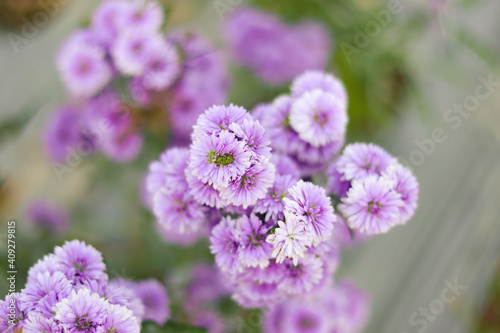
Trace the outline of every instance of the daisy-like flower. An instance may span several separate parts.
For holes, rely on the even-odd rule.
[[[72,242],[67,242],[61,247],[57,246],[54,250],[55,255],[57,258],[60,269],[72,283],[74,285],[82,284],[85,281],[95,280],[96,281],[107,281],[108,277],[105,272],[106,268],[101,253],[91,246],[77,240],[70,241]]]
[[[58,55],[57,60],[58,67],[62,80],[70,93],[77,97],[91,97],[95,95],[107,85],[112,80],[112,71],[106,59],[105,51],[97,46],[83,43],[81,44],[73,44],[69,47],[65,47]]]
[[[213,135],[209,136],[198,137],[191,146],[191,154],[189,166],[192,168],[192,174],[205,183],[213,184],[216,189],[220,188],[227,187],[230,180],[242,176],[250,165],[250,159],[251,153],[245,149],[244,143],[237,140],[234,134],[227,131],[223,131],[217,136]]]
[[[319,89],[319,90],[333,94],[339,101],[345,105],[347,104],[347,93],[344,86],[340,80],[331,74],[320,71],[308,71],[295,78],[291,87],[293,97],[300,97],[309,92]]]
[[[222,131],[229,130],[230,124],[236,123],[241,125],[246,120],[250,121],[252,119],[249,113],[243,108],[232,104],[229,106],[213,106],[200,115],[196,123],[193,128],[193,138],[196,138],[203,134],[210,135],[216,134],[217,135]]]
[[[295,215],[305,222],[306,228],[313,237],[313,244],[316,246],[322,241],[330,237],[336,220],[330,198],[326,196],[325,190],[317,185],[300,180],[297,184],[289,190],[290,197],[283,199],[285,203],[285,211]]]
[[[187,188],[187,184],[185,175],[185,171],[189,157],[189,150],[186,148],[170,148],[160,155],[159,160],[150,163],[148,173],[146,177],[146,183],[147,189],[152,195],[161,188],[165,186],[170,189],[175,190],[184,190]]]
[[[206,208],[197,203],[189,193],[183,190],[175,190],[171,191],[166,188],[162,188],[156,192],[153,198],[153,211],[160,224],[164,225],[167,230],[169,229],[174,230],[182,234],[186,233],[198,232],[206,220],[205,216]]]
[[[400,211],[404,204],[401,198],[401,194],[393,190],[394,184],[391,180],[386,177],[370,176],[360,180],[354,180],[350,189],[345,197],[339,205],[339,209],[347,219],[348,226],[370,235],[374,234],[385,233],[396,224],[400,223],[401,219],[401,213]]]
[[[109,332],[132,333],[139,333],[141,330],[139,323],[137,319],[134,315],[132,311],[123,306],[119,305],[113,305],[109,304],[107,309],[108,313],[102,326],[103,332]]]
[[[305,257],[299,260],[297,264],[294,263],[290,260],[286,260],[283,264],[284,275],[278,286],[279,289],[289,294],[303,294],[312,291],[315,286],[320,283],[323,277],[323,262],[317,257],[310,255],[306,255]]]
[[[103,2],[93,11],[91,28],[100,42],[107,46],[111,44],[119,34],[120,30],[119,18],[124,15],[131,3],[120,0],[108,0]]]
[[[210,247],[211,253],[215,255],[215,260],[219,268],[223,271],[232,272],[236,272],[240,270],[240,265],[238,255],[240,247],[241,246],[235,233],[235,221],[228,217],[224,218],[212,229],[212,233],[210,237]]]
[[[227,187],[220,189],[221,198],[236,206],[241,206],[245,209],[250,206],[255,204],[258,199],[264,198],[269,188],[273,185],[275,178],[275,167],[266,158],[261,163],[252,165],[240,176],[230,181]]]
[[[271,156],[270,139],[264,128],[262,126],[258,121],[248,120],[245,119],[241,125],[237,123],[232,123],[230,126],[230,130],[234,132],[235,135],[239,140],[243,140],[249,148],[253,155],[253,159],[259,160],[263,158],[270,158]]]
[[[336,161],[338,173],[339,172],[343,174],[343,180],[349,181],[355,179],[360,179],[372,175],[381,175],[391,163],[395,163],[395,159],[388,153],[380,147],[371,143],[355,143],[346,146],[342,154]]]
[[[38,274],[47,272],[51,274],[51,275],[63,268],[60,265],[59,259],[53,254],[48,254],[41,259],[37,261],[37,263],[30,268],[28,272],[28,282],[34,281],[38,278]]]
[[[290,124],[299,135],[300,138],[315,147],[323,146],[332,142],[343,142],[345,134],[348,119],[346,105],[334,95],[317,89],[306,93],[293,102],[290,113]]]
[[[160,29],[164,19],[164,12],[161,6],[155,2],[146,2],[138,0],[130,2],[126,2],[126,5],[120,15],[116,17],[117,25],[120,29],[127,30],[136,33],[140,32],[145,33],[155,32]]]
[[[150,52],[154,51],[154,44],[158,43],[162,43],[162,36],[158,34],[148,34],[143,32],[139,33],[136,31],[126,31],[120,35],[113,45],[111,53],[113,57],[114,63],[121,72],[125,74],[137,76],[143,74],[145,67],[147,58]]]
[[[330,315],[329,313],[314,303],[297,300],[294,300],[286,305],[286,312],[283,319],[281,319],[283,327],[283,332],[298,333],[326,333],[331,332],[329,329]]]
[[[394,190],[400,194],[404,205],[400,207],[401,219],[400,223],[403,224],[407,222],[414,214],[417,206],[419,190],[418,182],[412,172],[407,168],[399,164],[391,164],[385,171],[384,175],[393,181],[394,185]]]
[[[144,85],[147,89],[156,90],[160,90],[165,89],[172,85],[180,71],[179,61],[177,52],[174,46],[173,46],[165,40],[160,38],[156,40],[148,46],[145,62],[145,68],[142,77]]]
[[[284,200],[288,195],[288,190],[295,185],[297,181],[296,178],[290,175],[276,175],[275,181],[272,187],[268,191],[268,192],[264,198],[258,200],[254,207],[254,212],[259,213],[266,214],[265,216],[266,220],[272,219],[275,220],[279,219],[283,220],[285,207],[284,204]]]
[[[27,333],[38,333],[42,332],[59,333],[64,333],[64,328],[53,319],[52,318],[48,318],[41,314],[37,313],[30,313],[22,328],[22,332]]]
[[[88,289],[84,288],[77,291],[73,291],[69,297],[56,304],[54,308],[55,312],[55,319],[59,321],[64,328],[66,332],[73,333],[93,333],[98,332],[99,329],[104,323],[108,314],[108,303],[96,293],[91,293]]]
[[[142,301],[145,307],[145,312],[144,319],[151,320],[160,325],[164,325],[170,315],[170,311],[169,307],[170,301],[165,287],[155,279],[151,279],[134,283],[133,289],[135,293]]]
[[[286,211],[284,213],[286,222],[282,221],[278,221],[278,228],[276,228],[275,233],[268,236],[266,240],[269,244],[270,242],[273,246],[272,258],[276,258],[276,263],[281,263],[287,258],[292,259],[294,265],[298,265],[299,258],[304,258],[304,255],[307,250],[312,244],[312,238],[309,232],[305,228],[304,222],[296,216]]]
[[[271,253],[273,249],[272,245],[266,242],[267,232],[269,229],[255,214],[251,214],[249,217],[245,215],[241,216],[236,222],[236,230],[235,232],[241,246],[239,253],[239,259],[242,264],[246,266],[264,268],[269,265],[269,258],[271,257]]]
[[[50,317],[52,307],[58,302],[69,296],[72,290],[72,286],[70,282],[63,273],[58,271],[52,274],[48,272],[38,274],[36,278],[28,281],[20,296],[22,310],[26,313],[34,311],[38,313],[43,313],[45,316]]]

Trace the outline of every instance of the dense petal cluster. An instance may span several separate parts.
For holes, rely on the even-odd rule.
[[[318,332],[355,333],[360,332],[367,322],[369,315],[369,300],[365,292],[362,291],[351,282],[346,280],[341,280],[332,287],[325,288],[321,293],[317,293],[305,300],[298,298],[293,299],[277,304],[266,312],[264,317],[263,328],[265,333],[291,332],[295,333]]]
[[[190,148],[190,158],[187,172],[199,182],[201,187],[206,186],[210,190],[199,194],[193,193],[201,203],[217,206],[221,206],[221,202],[245,208],[256,204],[258,200],[263,198],[275,180],[275,166],[269,162],[271,158],[269,137],[259,121],[255,121],[243,108],[231,105],[229,106],[213,106],[200,116],[194,128],[193,137],[193,142]]]
[[[330,190],[342,199],[338,209],[343,213],[349,227],[368,235],[384,233],[390,230],[393,226],[406,223],[414,214],[418,199],[418,184],[415,177],[409,169],[399,164],[395,158],[381,148],[373,144],[356,143],[346,146],[342,155],[330,166],[328,171]]]
[[[246,7],[241,7],[231,13],[224,22],[223,30],[226,43],[234,58],[238,63],[253,70],[259,78],[270,84],[280,84],[290,81],[296,76],[307,70],[324,70],[328,60],[331,42],[329,34],[320,24],[312,22],[306,22],[293,26],[289,26],[274,16]]]
[[[260,120],[271,136],[271,147],[277,152],[287,155],[298,163],[301,170],[302,175],[310,175],[324,169],[327,165],[341,149],[344,143],[348,119],[347,112],[347,96],[341,82],[332,75],[314,71],[308,71],[296,78],[292,85],[292,93],[288,95],[282,95],[276,98],[272,103],[260,105],[254,109],[255,117]]]
[[[108,0],[101,3],[94,12],[90,26],[75,32],[63,43],[57,55],[57,66],[62,80],[69,94],[70,101],[51,115],[44,136],[45,147],[52,160],[62,162],[87,156],[97,151],[118,162],[125,162],[136,158],[142,147],[141,130],[171,127],[174,131],[174,140],[180,144],[186,144],[197,116],[210,106],[224,102],[230,86],[224,58],[204,39],[194,34],[177,32],[167,34],[163,32],[164,10],[157,2]]]
[[[135,282],[124,280],[108,280],[101,254],[95,248],[80,241],[75,240],[55,248],[54,254],[49,254],[39,261],[29,270],[27,283],[20,293],[8,294],[5,299],[0,301],[0,331],[5,332],[36,332],[79,333],[114,332],[139,333],[142,319],[151,319],[162,325],[169,317],[169,300],[165,288],[155,280],[150,280]]]

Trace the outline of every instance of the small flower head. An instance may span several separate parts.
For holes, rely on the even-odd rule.
[[[42,332],[53,333],[65,333],[64,328],[59,324],[52,318],[48,318],[40,313],[30,313],[27,319],[23,325],[22,332],[27,333],[38,333]]]
[[[296,179],[300,178],[300,172],[299,168],[297,164],[293,159],[286,155],[279,153],[273,153],[270,162],[276,167],[276,171],[277,175],[289,175],[293,178]]]
[[[284,200],[288,195],[288,190],[296,184],[296,179],[290,175],[277,175],[274,184],[268,191],[268,192],[264,198],[258,200],[254,208],[254,212],[259,213],[266,214],[266,220],[272,219],[275,220],[279,219],[283,219],[284,215],[284,208],[285,210]]]
[[[334,95],[317,89],[306,93],[293,102],[290,114],[290,124],[299,135],[300,138],[315,147],[323,146],[333,142],[343,142],[346,130],[348,120],[346,106],[343,102]]]
[[[103,332],[135,333],[139,333],[141,331],[140,324],[133,312],[125,307],[120,305],[116,305],[108,304],[107,312],[108,312],[104,322],[102,326]]]
[[[389,165],[395,162],[394,158],[388,153],[380,147],[373,144],[355,143],[346,146],[342,154],[336,162],[338,172],[343,173],[343,180],[349,181],[355,179],[360,179],[372,175],[381,175]]]
[[[304,255],[307,250],[312,244],[312,238],[310,233],[306,230],[304,222],[296,216],[286,211],[284,213],[286,222],[282,221],[278,221],[278,228],[276,228],[275,233],[268,236],[266,240],[269,243],[273,245],[272,257],[276,259],[277,264],[283,262],[285,258],[289,258],[293,260],[293,264],[297,265],[300,258],[304,258]]]
[[[106,272],[105,274],[106,267],[103,261],[101,253],[91,246],[77,240],[70,241],[72,242],[67,242],[61,247],[56,247],[54,252],[61,270],[74,285],[81,284],[85,281],[95,280],[96,281],[107,281],[108,278]]]
[[[400,207],[401,219],[400,223],[403,224],[407,222],[414,214],[417,207],[419,188],[417,180],[411,171],[407,168],[399,164],[391,164],[386,170],[384,174],[386,176],[392,180],[394,185],[394,190],[399,193],[404,204]]]
[[[153,41],[148,47],[145,59],[145,65],[142,77],[144,85],[147,89],[154,90],[160,90],[165,89],[171,86],[177,77],[180,71],[179,61],[177,52],[174,46],[170,45],[166,40],[160,38]]]
[[[245,215],[241,216],[236,222],[236,230],[235,232],[241,246],[239,252],[239,261],[245,266],[264,268],[269,265],[269,258],[271,257],[272,245],[266,242],[267,232],[269,228],[253,213],[249,217]]]
[[[374,234],[385,233],[396,224],[400,223],[401,219],[401,213],[400,211],[404,204],[401,198],[401,194],[393,190],[394,184],[391,180],[386,177],[370,176],[360,180],[354,180],[350,189],[340,205],[339,209],[347,219],[349,227],[356,229],[366,234]]]
[[[285,206],[285,210],[295,215],[305,222],[306,228],[313,236],[313,243],[315,246],[330,236],[336,221],[333,208],[330,200],[326,195],[324,189],[311,183],[300,180],[296,185],[289,190],[290,198],[284,198]]]
[[[165,287],[155,279],[150,279],[148,280],[141,281],[134,284],[133,289],[136,294],[142,301],[145,307],[145,314],[144,319],[152,320],[162,326],[170,316],[170,311],[169,307],[170,301]]]
[[[284,275],[278,286],[279,289],[289,294],[303,294],[312,291],[315,286],[320,283],[323,277],[323,273],[324,269],[322,261],[317,257],[310,255],[306,255],[305,257],[299,260],[297,264],[293,263],[289,260],[286,260],[283,264],[283,269]]]
[[[212,229],[212,233],[210,239],[211,246],[210,247],[211,253],[215,255],[215,260],[218,266],[222,271],[235,272],[240,270],[239,255],[239,250],[241,246],[239,242],[238,237],[235,232],[235,221],[229,217],[224,218]]]
[[[161,188],[166,187],[173,190],[184,190],[187,188],[187,184],[185,175],[185,171],[189,157],[189,151],[185,148],[175,148],[175,147],[167,150],[161,154],[159,160],[149,164],[149,171],[146,177],[146,183],[147,189],[152,195]]]
[[[318,89],[324,92],[333,94],[343,105],[347,104],[347,92],[341,81],[331,74],[320,71],[307,71],[299,76],[293,81],[291,89],[293,97],[300,97],[307,93]]]
[[[231,104],[230,106],[213,106],[200,115],[194,127],[193,138],[195,139],[203,134],[208,135],[218,135],[222,131],[229,130],[231,124],[235,123],[241,125],[246,120],[251,120],[250,114],[243,108]]]
[[[234,132],[235,136],[240,140],[244,141],[249,150],[252,152],[252,159],[257,161],[263,158],[270,158],[271,156],[270,139],[264,128],[262,126],[258,121],[248,120],[245,119],[241,125],[237,123],[232,123],[230,126],[230,130]]]

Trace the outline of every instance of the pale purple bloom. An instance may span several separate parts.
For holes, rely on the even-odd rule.
[[[37,277],[32,279],[27,283],[20,296],[22,310],[26,313],[32,312],[43,313],[47,318],[51,316],[52,307],[57,303],[68,297],[72,290],[72,286],[70,282],[63,273],[58,271],[52,274],[48,272],[42,273],[38,273]]]
[[[238,283],[232,297],[240,306],[247,308],[254,308],[271,306],[282,298],[283,294],[279,290],[276,283],[271,283],[259,282],[248,280],[249,281],[238,282]]]
[[[323,277],[323,269],[324,271],[323,262],[315,256],[307,255],[305,257],[299,260],[297,264],[293,263],[289,258],[283,264],[284,275],[278,286],[279,289],[289,294],[303,294],[312,291],[315,286],[320,283]]]
[[[53,274],[58,271],[63,269],[59,261],[59,258],[53,254],[46,255],[30,268],[28,272],[28,282],[32,280],[36,280],[39,273],[43,273],[47,272]]]
[[[21,310],[22,306],[19,293],[12,293],[6,295],[4,300],[0,300],[0,332],[17,332],[22,330],[26,318],[26,314]]]
[[[231,219],[231,217],[225,217],[212,229],[212,233],[210,237],[210,247],[211,253],[215,255],[215,260],[218,266],[222,271],[235,272],[241,269],[238,255],[241,244],[239,244],[238,237],[235,233],[235,220]]]
[[[123,306],[119,305],[113,305],[109,304],[107,309],[108,313],[102,326],[103,332],[135,333],[139,333],[141,329],[139,322],[134,315],[132,311]]]
[[[36,225],[40,227],[45,228],[53,232],[59,232],[63,231],[67,229],[70,223],[69,217],[65,211],[49,202],[39,201],[32,201],[26,209],[26,214],[29,221]]]
[[[74,285],[82,284],[85,281],[93,280],[100,281],[107,281],[108,278],[105,272],[106,268],[101,253],[91,246],[77,240],[70,241],[72,242],[67,242],[61,247],[57,246],[54,250],[55,255],[57,258],[60,269]]]
[[[270,259],[273,246],[266,241],[267,233],[269,229],[254,213],[249,216],[243,215],[236,222],[236,228],[235,233],[240,244],[239,257],[240,262],[245,266],[264,268],[269,265],[269,257]]]
[[[345,88],[341,81],[332,74],[319,71],[308,71],[295,78],[291,87],[293,97],[300,97],[309,92],[319,89],[319,90],[333,94],[339,101],[345,105],[347,104],[347,93]]]
[[[288,190],[296,184],[297,180],[296,178],[288,174],[284,175],[280,175],[278,174],[272,187],[268,191],[268,192],[264,198],[258,200],[254,207],[254,212],[259,213],[266,214],[265,216],[266,220],[272,219],[275,220],[279,219],[283,219],[285,206],[284,205],[284,200],[288,195]]]
[[[228,203],[220,197],[220,192],[211,185],[209,183],[205,183],[193,176],[191,168],[186,168],[186,177],[188,184],[190,192],[193,197],[198,203],[212,207],[218,208],[222,208],[228,205]]]
[[[52,318],[48,318],[39,313],[29,313],[28,317],[23,325],[22,332],[27,333],[40,333],[44,332],[51,333],[64,333],[64,328]]]
[[[299,258],[304,258],[304,255],[307,250],[312,244],[312,238],[310,233],[305,228],[305,224],[303,220],[289,212],[284,211],[285,221],[278,221],[278,228],[275,229],[275,233],[268,236],[266,240],[269,243],[273,244],[273,248],[272,257],[275,258],[277,263],[281,263],[287,258],[292,259],[294,265],[297,265]]]
[[[230,125],[230,129],[235,135],[239,140],[243,140],[253,155],[251,160],[259,160],[263,158],[271,158],[270,138],[263,127],[258,121],[248,120],[244,120],[242,124],[234,123]]]
[[[399,164],[391,164],[386,170],[384,174],[386,176],[392,180],[394,184],[394,190],[399,193],[404,204],[400,207],[401,219],[400,223],[403,224],[407,222],[414,214],[417,207],[419,188],[417,180],[409,169]]]
[[[212,135],[214,134],[219,135],[222,131],[229,130],[230,125],[233,123],[242,124],[246,120],[252,120],[251,115],[243,108],[232,104],[229,106],[214,106],[205,111],[202,115],[200,115],[194,127],[193,138],[198,138],[201,134]]]
[[[206,220],[205,215],[207,209],[196,202],[190,194],[190,193],[183,190],[170,190],[166,188],[162,188],[156,192],[153,198],[153,211],[160,224],[164,225],[167,230],[173,230],[181,234],[186,233],[196,232],[200,230]]]
[[[219,136],[211,135],[197,137],[191,147],[191,156],[189,165],[192,170],[192,175],[206,183],[213,184],[216,189],[228,186],[229,180],[242,176],[250,165],[250,152],[246,150],[243,142],[237,140],[234,134],[227,131],[219,132]]]
[[[311,302],[305,302],[298,299],[294,299],[290,303],[286,305],[286,312],[284,316],[281,320],[282,324],[282,332],[297,333],[331,333],[330,326],[329,328],[330,314],[325,309]]]
[[[78,108],[69,106],[63,106],[50,115],[44,131],[43,140],[45,149],[51,159],[58,162],[62,162],[78,148],[85,148],[85,151],[93,151],[93,147],[92,142],[87,139],[82,133],[83,125],[81,120],[80,111]]]
[[[394,184],[388,177],[369,176],[360,180],[354,180],[350,189],[347,194],[347,197],[342,198],[342,203],[338,206],[340,211],[344,214],[350,227],[369,235],[374,234],[385,233],[393,226],[401,222],[401,214],[400,210],[404,204],[401,198],[401,194],[393,190]]]
[[[336,220],[330,198],[326,196],[325,189],[311,183],[300,180],[296,185],[289,190],[290,198],[284,198],[285,206],[285,212],[289,212],[295,215],[305,222],[306,228],[313,236],[313,244],[316,245],[330,236]]]
[[[134,290],[134,284],[132,281],[121,278],[116,278],[118,279],[113,279],[108,282],[105,289],[105,294],[103,295],[110,304],[115,304],[123,306],[132,311],[136,319],[140,322],[144,318],[145,312],[145,306],[140,298],[136,294]]]
[[[159,33],[146,33],[134,31],[126,31],[119,36],[114,44],[111,52],[115,66],[124,74],[136,76],[143,74],[147,60],[151,52],[154,52],[154,44],[163,42],[162,37]]]
[[[108,303],[96,293],[91,293],[88,289],[84,288],[76,292],[73,290],[70,296],[57,304],[54,309],[55,311],[55,319],[59,320],[67,333],[96,333],[105,321],[107,316]]]
[[[186,148],[180,148],[174,147],[168,149],[160,155],[159,160],[151,162],[149,166],[149,170],[146,179],[147,188],[150,193],[153,194],[161,188],[165,186],[169,189],[176,190],[184,190],[187,188],[187,184],[185,175],[185,171],[189,157],[189,150]]]
[[[330,164],[325,173],[327,180],[327,189],[328,193],[331,193],[340,198],[344,197],[351,186],[351,182],[343,179],[343,174],[338,171],[337,166],[337,162],[336,160]]]
[[[362,143],[354,143],[346,146],[342,154],[336,161],[338,171],[344,175],[343,180],[361,179],[371,175],[381,175],[389,165],[395,162],[394,158],[388,153],[380,147],[371,143],[370,144]]]
[[[61,78],[69,92],[74,96],[87,98],[95,95],[105,87],[112,80],[112,71],[110,66],[106,59],[106,54],[104,50],[94,45],[81,43],[81,44],[72,43],[66,47],[58,54],[57,63]]]
[[[167,292],[164,286],[155,279],[150,279],[148,280],[140,281],[134,284],[133,289],[136,294],[142,301],[145,307],[145,312],[144,319],[153,321],[162,326],[170,316],[170,311],[169,307],[170,303]]]
[[[228,186],[220,190],[221,197],[229,203],[237,206],[241,206],[245,209],[250,206],[255,204],[258,199],[264,198],[269,188],[273,185],[275,178],[275,167],[266,159],[261,163],[252,165],[240,176],[229,182]]]
[[[300,178],[300,172],[299,168],[297,164],[293,159],[286,155],[279,153],[273,153],[271,157],[270,162],[276,167],[276,171],[277,175],[289,175],[293,178],[296,179]]]
[[[166,89],[172,85],[177,77],[180,71],[179,61],[177,51],[174,46],[173,46],[164,39],[159,38],[159,39],[153,41],[148,47],[145,59],[145,67],[142,76],[145,88],[153,90],[159,90]]]
[[[344,137],[339,141],[335,141],[320,147],[313,147],[310,143],[300,140],[297,144],[296,153],[295,158],[296,158],[303,175],[310,176],[317,172],[323,170],[326,166],[342,148],[344,145]]]
[[[104,45],[109,46],[115,39],[118,35],[121,29],[119,22],[119,18],[123,16],[125,12],[130,5],[130,2],[119,0],[108,0],[103,2],[93,11],[91,29]]]
[[[127,4],[116,18],[117,26],[122,30],[128,31],[139,34],[149,33],[158,31],[163,23],[164,17],[164,12],[159,3],[136,0],[137,1],[125,2]]]
[[[343,142],[345,135],[348,118],[347,117],[347,109],[345,103],[332,94],[318,90],[314,90],[304,94],[293,102],[290,113],[290,123],[301,139],[316,147],[324,146],[333,142]]]

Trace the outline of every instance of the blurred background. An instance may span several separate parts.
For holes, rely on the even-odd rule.
[[[500,39],[499,2],[494,0],[352,0],[275,0],[233,1],[214,0],[163,0],[168,15],[167,29],[190,29],[207,37],[222,53],[221,22],[235,7],[247,4],[271,12],[292,24],[309,18],[321,22],[331,34],[333,42],[328,69],[343,79],[349,94],[349,141],[374,141],[413,169],[420,183],[420,201],[416,216],[406,225],[344,252],[338,276],[351,278],[372,295],[372,315],[365,332],[500,332],[500,112]],[[187,282],[193,263],[212,263],[206,239],[188,247],[167,245],[155,231],[154,218],[140,203],[140,182],[149,165],[169,145],[166,140],[146,136],[144,148],[135,160],[126,164],[113,162],[99,155],[86,158],[60,182],[40,140],[48,116],[53,108],[65,101],[65,93],[55,65],[55,54],[63,40],[77,28],[86,24],[99,0],[59,1],[60,6],[45,25],[38,27],[28,36],[23,35],[22,28],[40,9],[36,0],[0,0],[0,253],[0,295],[6,294],[6,224],[9,219],[17,220],[17,248],[18,286],[24,285],[27,270],[41,257],[68,239],[83,239],[103,253],[110,277],[145,278],[152,276],[166,282],[173,304],[174,318],[182,322],[188,315],[181,310],[182,288]],[[231,86],[228,101],[250,109],[260,102],[267,102],[288,89],[289,85],[268,86],[247,70],[230,64]],[[65,210],[71,219],[68,230],[60,234],[37,229],[28,222],[26,209],[33,200],[46,200]],[[450,284],[460,284],[456,299],[424,324],[415,324],[413,314],[432,304]],[[359,35],[380,11],[392,6],[398,10],[379,31],[361,42]],[[251,318],[254,312],[240,309],[228,299],[217,305],[228,322],[228,331],[232,331],[235,318]],[[23,43],[13,46],[11,33],[24,36]],[[490,92],[483,98],[477,98],[478,90]],[[259,332],[258,327],[251,326],[248,331]]]

